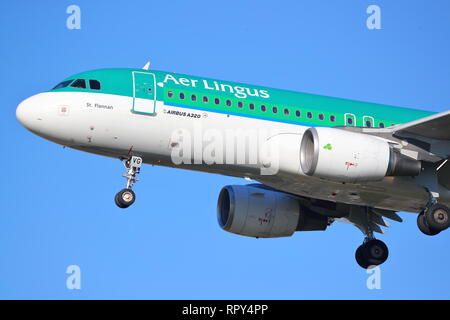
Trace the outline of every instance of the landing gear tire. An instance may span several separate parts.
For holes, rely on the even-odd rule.
[[[362,252],[365,259],[369,264],[370,265],[378,265],[382,264],[387,260],[389,253],[388,247],[387,247],[385,243],[380,240],[374,239],[372,239],[368,241],[363,245],[363,250]]]
[[[379,240],[375,239],[370,239],[356,249],[355,257],[357,262],[362,268],[366,269],[372,266],[377,266],[383,264],[387,260],[389,253],[388,248],[385,243]]]
[[[367,269],[369,266],[368,262],[367,262],[363,256],[363,245],[360,245],[357,249],[355,253],[355,258],[359,266],[363,268],[363,269]]]
[[[440,232],[430,228],[427,223],[426,218],[425,220],[425,215],[423,212],[419,214],[417,218],[417,224],[420,231],[424,234],[429,236],[433,236],[439,234]]]
[[[127,208],[132,205],[135,201],[136,197],[135,194],[132,189],[126,188],[118,192],[115,197],[115,201],[116,205],[120,208]]]
[[[446,206],[439,204],[434,204],[424,213],[426,223],[431,230],[436,230],[438,233],[445,230],[450,227],[450,210]]]

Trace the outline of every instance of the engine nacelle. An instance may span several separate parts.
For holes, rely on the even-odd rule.
[[[351,132],[339,129],[321,127],[307,129],[303,136],[300,149],[300,162],[302,170],[306,175],[318,177],[341,182],[351,182],[378,181],[387,176],[417,176],[421,171],[421,162],[394,151],[387,141],[378,137],[360,133]]]
[[[263,238],[286,237],[290,236],[296,231],[326,230],[328,222],[328,218],[324,216],[317,214],[306,208],[302,208],[298,199],[288,194],[267,189],[251,185],[244,186],[238,185],[224,187],[221,191],[218,200],[217,212],[219,225],[225,230],[237,234],[252,237]]]

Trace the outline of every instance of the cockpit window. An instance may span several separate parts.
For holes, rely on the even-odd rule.
[[[83,79],[78,79],[74,81],[71,85],[71,87],[79,88],[84,89],[86,89],[86,81]]]
[[[73,79],[69,80],[68,80],[61,82],[52,89],[53,90],[67,87],[73,80]]]
[[[100,90],[101,86],[100,87],[100,82],[97,80],[89,80],[90,89],[96,90]]]

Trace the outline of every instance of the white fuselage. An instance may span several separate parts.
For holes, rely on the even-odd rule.
[[[21,103],[17,110],[17,117],[22,124],[33,132],[49,140],[72,148],[115,158],[126,158],[132,155],[140,155],[145,163],[216,173],[232,176],[249,178],[283,191],[303,196],[332,201],[358,205],[364,205],[398,211],[421,212],[428,200],[428,194],[425,188],[431,184],[439,190],[440,202],[449,205],[450,196],[448,190],[437,185],[435,173],[426,169],[418,178],[406,177],[395,178],[387,177],[383,181],[368,183],[339,183],[307,176],[303,174],[298,161],[300,143],[303,133],[308,127],[201,110],[190,109],[180,106],[168,105],[161,101],[156,102],[156,115],[144,115],[131,112],[133,97],[96,93],[72,92],[48,92],[33,96]],[[229,137],[233,135],[238,138],[247,135],[247,146],[243,150],[237,145],[232,158],[226,146],[230,142]],[[266,170],[274,165],[273,158],[267,156],[268,152],[263,152],[271,147],[271,141],[280,146],[277,161],[278,171],[274,174]],[[256,142],[258,151],[256,158],[249,154],[244,157],[245,161],[237,161],[242,155],[242,150],[251,153]],[[185,163],[179,164],[179,158],[174,160],[174,155],[180,155],[181,147],[183,151],[181,158]]]

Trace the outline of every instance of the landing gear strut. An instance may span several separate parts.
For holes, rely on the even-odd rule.
[[[142,158],[133,155],[130,159],[122,160],[127,173],[122,175],[127,179],[126,187],[117,193],[115,197],[115,201],[116,205],[120,208],[126,208],[130,206],[134,203],[136,198],[135,194],[132,189],[133,185],[139,180],[136,176],[140,171],[142,163]]]
[[[358,247],[355,253],[355,257],[357,262],[362,268],[366,269],[372,266],[377,266],[383,264],[387,259],[389,255],[389,251],[387,245],[383,242],[381,240],[375,239],[371,225],[370,221],[372,221],[370,212],[368,207],[366,208],[366,216],[367,226],[363,232],[364,232],[366,236],[363,244]]]

